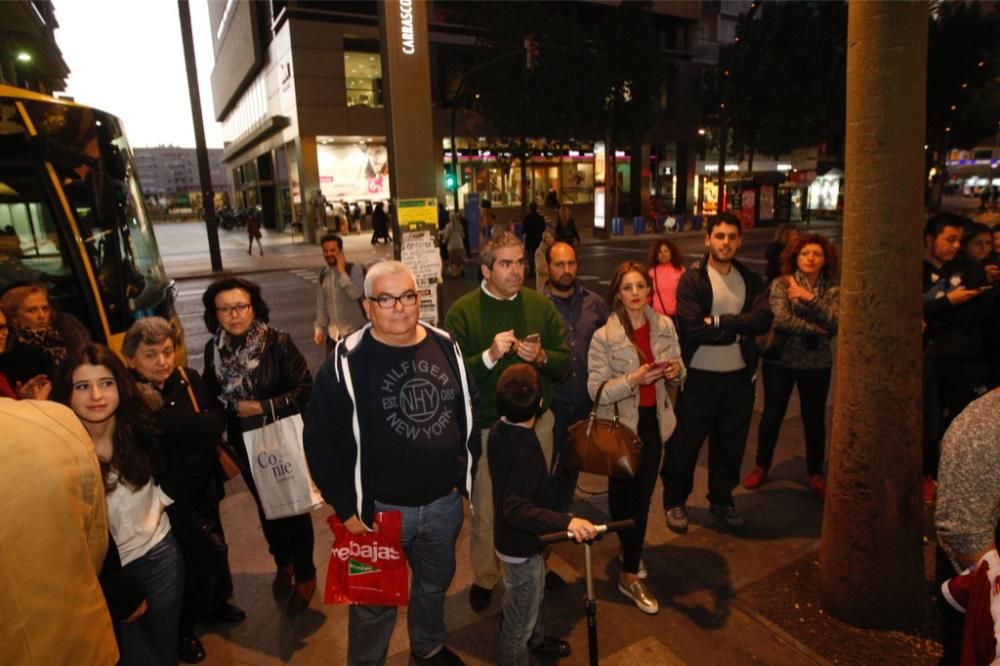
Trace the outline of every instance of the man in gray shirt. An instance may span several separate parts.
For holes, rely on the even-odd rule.
[[[367,322],[360,301],[363,295],[364,273],[361,265],[347,262],[343,253],[343,242],[340,236],[331,233],[323,236],[320,243],[327,266],[320,271],[316,305],[316,317],[314,323],[314,341],[316,345],[326,344],[326,354],[330,353],[338,340],[359,329]]]
[[[773,318],[761,278],[734,258],[742,240],[740,220],[730,214],[720,214],[707,224],[705,240],[708,254],[683,275],[677,288],[677,321],[683,361],[689,371],[677,407],[678,426],[666,450],[661,475],[664,485],[663,499],[668,528],[677,533],[686,533],[688,522],[685,504],[692,489],[697,458],[704,440],[709,439],[709,498],[711,512],[733,528],[742,527],[743,519],[734,506],[731,490],[737,486],[754,404],[757,358],[754,337],[768,332]]]

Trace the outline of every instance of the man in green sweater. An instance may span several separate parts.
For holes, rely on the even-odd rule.
[[[472,499],[473,515],[470,542],[474,581],[470,591],[470,603],[476,611],[488,606],[493,589],[500,577],[493,541],[493,511],[492,486],[488,468],[487,442],[489,430],[497,419],[496,384],[504,369],[516,363],[527,362],[535,366],[542,381],[544,394],[542,411],[534,427],[550,470],[552,463],[552,442],[554,418],[550,410],[553,381],[559,380],[569,369],[570,356],[559,315],[552,302],[544,296],[524,287],[525,257],[523,245],[512,233],[497,232],[482,248],[480,258],[483,280],[480,287],[459,298],[448,311],[444,324],[458,342],[480,394],[480,424],[482,428],[482,452],[477,465]]]

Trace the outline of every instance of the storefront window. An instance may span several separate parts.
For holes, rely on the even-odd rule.
[[[381,61],[378,53],[371,53],[355,51],[345,51],[344,58],[347,100],[347,106],[358,106],[379,107],[383,106]]]

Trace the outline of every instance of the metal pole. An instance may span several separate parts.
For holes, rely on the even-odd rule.
[[[584,542],[585,550],[586,594],[585,600],[587,617],[589,660],[590,666],[597,666],[599,659],[598,640],[596,614],[597,612],[593,583],[591,551],[591,541]]]
[[[178,0],[178,8],[185,60],[192,117],[195,132],[196,150],[204,214],[207,230],[211,267],[214,272],[223,270],[218,232],[218,223],[214,206],[214,194],[212,186],[205,139],[194,49],[193,44],[189,6],[187,0]]]
[[[451,139],[451,166],[455,179],[455,183],[453,193],[453,204],[456,214],[459,214],[459,195],[458,190],[460,186],[460,177],[458,168],[458,164],[456,142],[456,132],[455,128],[456,122],[457,100],[465,81],[464,75],[460,82],[452,101],[451,110],[450,141]]]

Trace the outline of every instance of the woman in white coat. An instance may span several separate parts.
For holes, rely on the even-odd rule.
[[[648,614],[658,613],[658,603],[644,583],[647,573],[641,558],[651,496],[656,483],[664,444],[677,424],[667,385],[678,386],[686,373],[677,336],[672,322],[648,305],[650,285],[647,268],[636,262],[625,262],[618,267],[610,284],[608,300],[613,311],[606,324],[596,332],[591,342],[588,358],[588,391],[597,404],[598,416],[612,419],[616,406],[621,423],[636,433],[643,443],[641,462],[633,479],[609,479],[609,509],[612,520],[634,519],[636,527],[620,533],[622,570],[618,589],[633,601],[640,610]],[[597,392],[604,385],[598,400]]]

